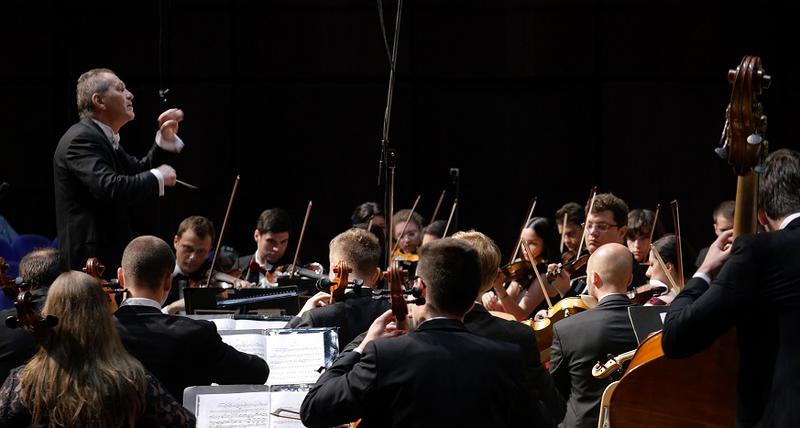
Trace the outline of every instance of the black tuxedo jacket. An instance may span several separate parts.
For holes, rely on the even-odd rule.
[[[740,357],[738,388],[737,427],[773,427],[800,426],[800,347],[798,332],[800,323],[800,219],[795,219],[784,230],[737,237],[730,257],[711,286],[701,279],[693,277],[673,302],[666,317],[662,345],[666,355],[670,357],[685,357],[707,348],[731,327],[736,327]]]
[[[566,318],[553,324],[553,343],[551,347],[550,371],[557,387],[567,400],[566,416],[563,422],[565,427],[597,428],[602,391],[613,379],[595,379],[591,373],[591,369],[598,361],[606,362],[609,354],[617,355],[637,348],[638,344],[626,309],[634,304],[625,296],[620,294],[607,296],[593,309]]]
[[[475,304],[473,308],[465,317],[464,324],[468,330],[482,337],[518,345],[527,371],[532,389],[533,399],[540,404],[536,421],[530,424],[534,426],[553,426],[564,418],[566,407],[565,401],[555,387],[552,377],[540,362],[540,357],[535,334],[532,328],[518,322],[505,320],[491,315],[481,304]]]
[[[189,386],[209,385],[213,383],[224,384],[262,384],[266,382],[269,372],[266,362],[257,356],[239,352],[222,341],[213,323],[180,316],[171,316],[161,313],[158,309],[147,306],[127,305],[120,307],[115,314],[115,321],[123,343],[128,352],[141,361],[145,368],[154,374],[174,397],[183,397],[183,390]]]
[[[363,355],[352,351],[335,362],[321,377],[307,395],[301,407],[301,419],[307,427],[327,427],[361,418],[370,427],[464,427],[468,426],[509,427],[529,426],[534,405],[530,400],[529,387],[520,373],[524,370],[517,346],[480,337],[466,330],[460,321],[449,319],[434,319],[424,323],[416,330],[404,336],[373,341],[365,347]]]
[[[148,170],[167,161],[171,154],[154,145],[142,160],[129,155],[121,147],[115,151],[99,126],[90,119],[84,119],[69,128],[60,140],[54,154],[53,161],[56,218],[59,243],[64,256],[72,269],[79,269],[89,257],[98,257],[107,267],[109,272],[115,272],[119,264],[123,250],[132,237],[130,209],[132,204],[156,200],[158,196],[158,179]]]
[[[311,327],[339,327],[338,336],[340,348],[349,343],[358,335],[368,330],[373,321],[391,307],[389,300],[385,299],[376,300],[372,299],[371,290],[367,288],[362,288],[357,296],[355,293],[347,293],[344,300],[324,307],[317,308],[307,311],[300,316],[292,318],[287,325],[286,328]]]

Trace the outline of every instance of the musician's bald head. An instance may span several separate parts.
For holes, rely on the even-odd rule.
[[[598,248],[590,257],[587,266],[587,280],[590,294],[599,299],[610,293],[622,293],[626,291],[632,280],[633,257],[627,247],[616,243],[608,243]]]
[[[160,238],[153,236],[142,236],[132,240],[124,250],[119,276],[123,286],[129,289],[134,297],[147,297],[152,298],[148,294],[162,291],[165,283],[169,286],[172,272],[175,266],[175,257],[169,245]]]

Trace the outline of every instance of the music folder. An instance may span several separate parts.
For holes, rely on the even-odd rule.
[[[663,329],[664,318],[668,310],[668,306],[630,306],[628,310],[629,317],[638,343],[640,344],[652,333],[659,331]]]

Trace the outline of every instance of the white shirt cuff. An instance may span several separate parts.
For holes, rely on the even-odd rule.
[[[150,169],[150,172],[157,178],[159,186],[159,196],[164,196],[165,193],[164,178],[163,174],[159,170],[154,168],[155,169]]]
[[[171,141],[168,141],[162,137],[160,129],[156,134],[155,141],[158,146],[164,150],[175,153],[180,153],[184,146],[184,144],[178,135],[175,135],[175,140]]]
[[[363,348],[360,346],[353,349],[353,352],[355,352],[359,354],[363,354]]]
[[[697,272],[692,276],[698,278],[699,278],[705,281],[707,285],[710,285],[711,284],[711,280],[710,276],[703,272]]]

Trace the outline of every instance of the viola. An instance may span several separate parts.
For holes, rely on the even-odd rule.
[[[523,321],[523,323],[533,328],[536,333],[541,362],[549,361],[550,357],[550,349],[553,340],[552,325],[563,319],[581,312],[592,309],[597,305],[597,301],[594,297],[587,295],[582,295],[577,297],[571,297],[565,298],[552,305],[547,311],[544,317],[536,319]]]
[[[42,317],[37,310],[32,298],[32,294],[28,291],[24,291],[18,295],[15,304],[17,315],[8,317],[5,322],[8,328],[22,328],[32,333],[35,339],[39,343],[43,343],[51,331],[58,323],[58,318],[52,315],[47,315],[46,317]]]

